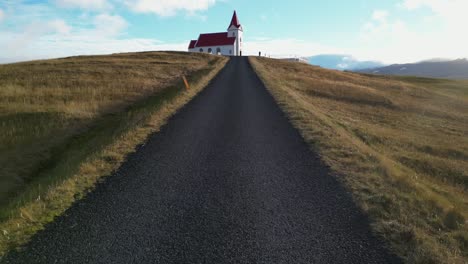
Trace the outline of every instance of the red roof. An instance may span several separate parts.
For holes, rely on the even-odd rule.
[[[197,41],[198,40],[191,40],[189,45],[189,49],[191,49],[195,48]]]
[[[231,26],[235,26],[236,28],[240,28],[241,26],[241,25],[237,16],[236,12],[235,10],[230,24],[228,28],[228,30]]]
[[[220,32],[222,33],[218,33],[200,34],[200,35],[196,44],[196,47],[217,46],[232,45],[235,43],[236,39],[235,37],[228,37],[228,33],[226,32]]]

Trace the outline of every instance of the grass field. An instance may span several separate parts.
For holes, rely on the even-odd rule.
[[[318,150],[322,158],[350,191],[362,210],[370,215],[374,230],[386,240],[392,249],[409,263],[468,263],[468,196],[466,192],[468,188],[468,81],[457,81],[408,77],[384,77],[327,70],[314,66],[263,58],[251,57],[250,62],[287,115],[313,149]]]
[[[166,119],[204,87],[226,63],[227,58],[208,55],[171,52],[146,52],[119,54],[104,56],[88,56],[0,65],[0,168],[0,254],[23,243],[46,223],[62,212],[75,200],[83,196],[102,177],[108,175],[152,132],[157,131]],[[186,92],[181,79],[182,75],[186,76],[193,87]]]

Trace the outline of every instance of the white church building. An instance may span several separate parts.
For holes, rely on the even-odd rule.
[[[242,47],[243,29],[241,25],[237,16],[236,12],[235,10],[229,26],[227,32],[214,33],[210,33],[200,34],[197,40],[191,40],[188,49],[189,52],[201,52],[229,56],[242,56]]]

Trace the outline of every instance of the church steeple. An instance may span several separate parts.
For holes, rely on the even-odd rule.
[[[235,10],[232,18],[231,21],[231,22],[228,28],[228,30],[232,29],[232,27],[239,29],[243,30],[242,29],[242,27],[237,16],[237,14]]]
[[[242,56],[242,52],[243,46],[242,42],[243,38],[243,29],[237,16],[237,15],[236,11],[234,11],[230,24],[228,28],[228,32],[227,33],[229,38],[236,38],[234,46],[233,56]]]

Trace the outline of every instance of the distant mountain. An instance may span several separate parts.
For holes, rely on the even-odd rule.
[[[433,59],[429,59],[421,61],[419,62],[444,62],[451,61],[450,59],[442,58],[431,58]]]
[[[324,68],[342,70],[356,70],[373,68],[385,66],[385,65],[379,62],[373,61],[360,61],[348,55],[332,54],[323,54],[325,55],[320,55],[309,57],[308,58],[309,63],[311,64],[320,66]]]
[[[417,63],[405,64],[396,64],[384,67],[367,69],[361,70],[354,70],[358,72],[388,75],[413,76],[416,76],[438,78],[457,79],[468,79],[468,59],[459,59],[457,60],[447,61],[433,60],[425,61]]]

